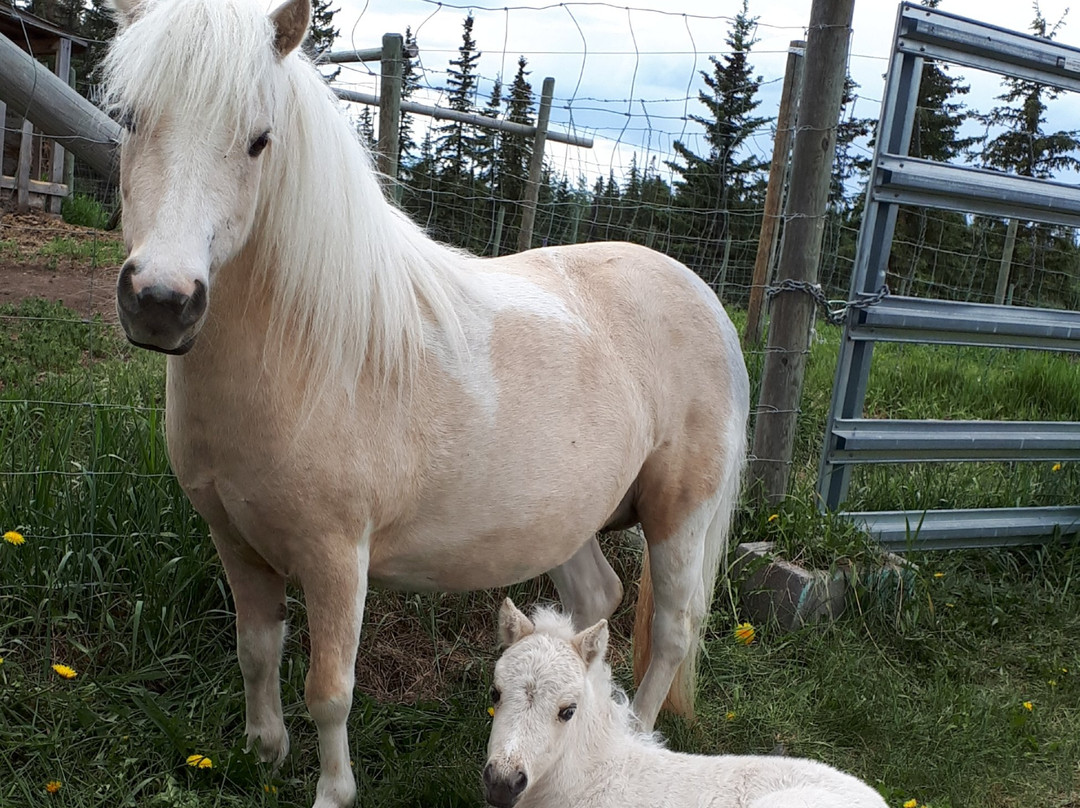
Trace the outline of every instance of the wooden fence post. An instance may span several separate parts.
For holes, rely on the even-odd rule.
[[[532,154],[530,159],[529,170],[517,247],[519,252],[529,249],[531,244],[543,164],[543,160],[554,87],[554,78],[546,77],[543,83]]]
[[[388,180],[390,194],[395,201],[400,200],[400,187],[397,181],[400,115],[403,65],[403,37],[399,34],[388,33],[383,35],[381,66],[377,168]]]
[[[1005,304],[1009,285],[1008,281],[1015,245],[1018,226],[1018,221],[1015,217],[1009,220],[1003,251],[1000,262],[995,294],[995,303],[999,305]]]
[[[761,342],[763,331],[764,290],[769,281],[769,272],[775,251],[792,139],[802,78],[803,60],[806,44],[803,40],[790,41],[776,128],[776,132],[762,221],[749,298],[744,340],[749,345],[756,346]]]
[[[71,40],[62,37],[59,42],[59,48],[56,55],[55,74],[65,82],[69,81],[71,69]],[[65,180],[65,160],[66,150],[57,142],[53,140],[50,165],[50,181],[55,184],[62,184]],[[61,213],[62,197],[51,195],[47,198],[46,207],[49,212],[56,214]],[[69,196],[72,190],[68,188]]]
[[[854,0],[813,0],[808,30],[803,87],[798,109],[788,200],[785,213],[786,233],[780,258],[778,277],[811,286],[817,282],[832,164],[835,157],[836,132],[845,77]],[[757,412],[750,477],[750,490],[771,504],[779,503],[786,494],[814,310],[814,299],[799,288],[781,293],[774,299]]]

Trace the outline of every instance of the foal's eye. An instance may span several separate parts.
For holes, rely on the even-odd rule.
[[[257,157],[269,144],[269,131],[263,133],[253,140],[249,146],[248,153],[252,158]]]
[[[492,687],[490,694],[491,702],[493,705],[497,705],[500,702],[501,694],[498,688]]]
[[[561,722],[567,722],[574,716],[576,709],[576,704],[573,703],[559,710],[558,717]]]

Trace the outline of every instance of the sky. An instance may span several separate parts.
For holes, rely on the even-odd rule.
[[[384,32],[404,32],[409,25],[417,36],[427,89],[419,100],[436,103],[445,98],[446,68],[461,42],[462,21],[470,8],[475,16],[474,37],[482,54],[478,69],[483,106],[496,75],[512,80],[519,54],[527,57],[536,94],[545,76],[556,78],[551,127],[593,135],[593,149],[548,144],[548,159],[572,177],[584,176],[590,184],[598,174],[622,176],[633,151],[641,162],[655,157],[659,166],[672,155],[672,142],[678,138],[699,154],[707,152],[699,127],[686,117],[706,113],[696,94],[704,86],[698,71],[711,70],[708,55],[722,55],[731,18],[739,11],[741,0],[700,0],[666,3],[662,0],[630,0],[630,7],[602,2],[558,2],[554,0],[500,0],[470,5],[464,0],[338,0],[335,23],[342,33],[335,49],[376,47]],[[773,119],[777,112],[789,41],[804,38],[812,0],[750,0],[750,15],[758,17],[757,39],[750,57],[755,73],[762,77],[757,114]],[[877,119],[898,4],[881,0],[856,0],[848,71],[859,86],[853,115]],[[1031,4],[1014,0],[942,0],[941,10],[1024,32],[1035,15]],[[998,76],[952,67],[972,88],[963,102],[983,113],[989,110],[1002,90]],[[1050,104],[1048,118],[1052,129],[1080,128],[1074,102],[1067,94]],[[374,92],[375,64],[344,67],[336,83]],[[773,131],[766,126],[746,144],[766,162],[771,156]],[[1067,17],[1056,38],[1062,43],[1080,45],[1080,20]],[[1042,13],[1053,24],[1066,13],[1067,0],[1041,0]]]

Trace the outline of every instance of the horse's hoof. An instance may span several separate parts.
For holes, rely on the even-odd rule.
[[[277,731],[248,731],[247,736],[246,751],[255,751],[261,762],[272,765],[275,769],[284,761],[288,754],[290,747],[289,736],[283,727]]]

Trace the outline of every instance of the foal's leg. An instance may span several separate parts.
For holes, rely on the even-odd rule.
[[[245,687],[247,747],[255,748],[263,762],[280,763],[289,752],[289,739],[283,721],[279,671],[286,624],[285,580],[233,535],[227,531],[212,530],[212,536],[226,572],[236,609],[237,653]]]
[[[352,702],[356,659],[367,589],[369,549],[366,536],[359,546],[354,542],[327,542],[309,553],[300,576],[305,595],[311,647],[310,666],[305,685],[305,698],[309,711],[317,726],[319,742],[320,771],[314,808],[344,808],[353,804],[356,794],[355,779],[351,769],[346,725]]]
[[[594,535],[565,563],[553,569],[548,573],[555,585],[564,609],[572,615],[575,630],[579,631],[595,624],[601,619],[610,617],[621,602],[623,595],[623,586],[618,576],[611,567],[600,548],[598,538]]]
[[[708,602],[702,581],[705,534],[716,510],[716,502],[707,502],[685,517],[680,527],[672,528],[667,520],[669,513],[660,518],[647,512],[642,514],[642,525],[646,535],[654,601],[651,655],[647,669],[635,695],[633,708],[643,730],[651,731],[679,667],[697,641]]]

